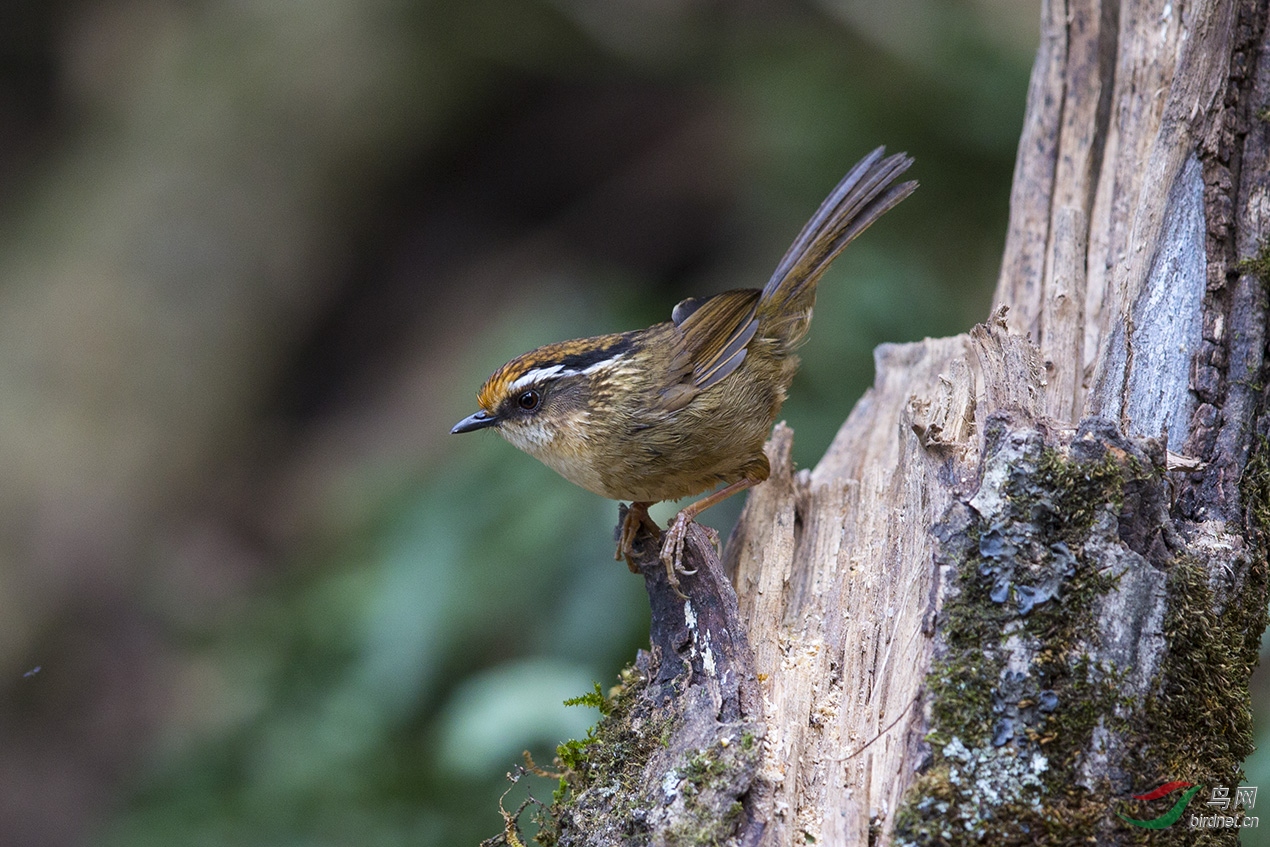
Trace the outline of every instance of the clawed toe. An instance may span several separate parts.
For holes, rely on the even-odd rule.
[[[672,521],[666,532],[661,552],[661,560],[666,569],[668,581],[677,594],[684,596],[679,590],[679,574],[692,575],[696,573],[696,569],[687,569],[683,567],[682,558],[686,540],[687,530],[691,519],[680,513]]]
[[[679,597],[686,597],[679,589],[681,575],[690,576],[697,574],[698,570],[684,567],[683,556],[689,527],[695,515],[691,508],[683,510],[674,517],[664,534],[648,514],[649,503],[634,502],[625,512],[620,528],[615,556],[618,561],[624,559],[632,573],[639,573],[633,548],[636,539],[642,529],[648,529],[653,536],[661,539],[660,559],[665,569],[668,582]],[[709,538],[717,550],[719,542],[717,533],[706,527]]]
[[[615,560],[625,560],[629,570],[633,573],[639,573],[639,569],[635,561],[633,548],[635,540],[641,528],[647,528],[657,538],[660,534],[660,529],[649,515],[647,509],[650,504],[646,503],[635,502],[626,510],[621,526],[618,543],[615,552]]]

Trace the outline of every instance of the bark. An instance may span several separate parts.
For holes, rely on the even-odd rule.
[[[643,651],[604,710],[608,713],[585,757],[567,775],[571,791],[566,802],[556,804],[554,817],[538,840],[567,845],[622,845],[634,843],[756,844],[764,829],[766,787],[759,779],[761,743],[765,729],[753,654],[738,613],[737,599],[707,531],[695,525],[690,530],[683,566],[695,574],[683,578],[680,589],[670,586],[656,541],[644,533],[636,562],[647,586],[653,617],[650,651]]]
[[[1017,164],[1009,233],[992,317],[963,336],[878,348],[876,380],[814,470],[793,471],[790,430],[779,425],[769,446],[772,478],[752,493],[724,557],[735,590],[715,577],[707,546],[693,547],[702,575],[685,579],[686,600],[652,581],[653,647],[629,676],[600,736],[634,717],[667,740],[624,764],[621,778],[583,766],[565,776],[574,789],[554,806],[560,844],[1139,843],[1147,832],[1121,820],[1155,818],[1176,800],[1132,801],[1170,780],[1235,789],[1252,742],[1248,681],[1266,619],[1266,518],[1270,511],[1270,461],[1266,453],[1265,287],[1270,281],[1265,235],[1270,214],[1270,68],[1264,0],[1217,0],[1181,5],[1162,0],[1047,2]],[[704,836],[684,822],[686,790],[710,796],[720,824]],[[1237,843],[1236,829],[1194,832],[1184,822],[1150,833],[1154,841]],[[606,807],[619,829],[589,827],[570,808],[633,788],[637,792]],[[695,631],[682,623],[705,609],[725,609]],[[743,737],[755,741],[754,755],[719,755]],[[712,675],[698,657],[726,642]],[[746,694],[752,668],[758,696]]]

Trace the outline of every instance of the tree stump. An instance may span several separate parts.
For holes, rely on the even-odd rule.
[[[736,591],[704,563],[680,600],[648,567],[654,645],[626,686],[632,702],[601,723],[600,739],[657,725],[662,738],[628,773],[622,833],[591,823],[566,800],[556,806],[560,844],[1116,844],[1142,841],[1137,822],[1158,817],[1176,799],[1133,800],[1171,782],[1234,790],[1252,741],[1248,681],[1266,619],[1270,457],[1266,450],[1266,286],[1270,284],[1270,71],[1265,0],[1214,0],[1178,6],[1164,0],[1048,0],[1017,163],[1008,239],[992,317],[963,336],[878,348],[876,378],[814,470],[792,470],[789,428],[778,426],[768,447],[772,478],[752,492],[723,562]],[[715,828],[702,831],[682,793],[689,784],[715,804]],[[1197,836],[1182,820],[1152,837],[1192,844]],[[1237,828],[1203,832],[1215,843],[1237,844]],[[580,808],[598,783],[578,783],[572,798]],[[727,642],[726,661],[704,662],[709,648]],[[694,537],[694,562],[711,558],[701,537]]]

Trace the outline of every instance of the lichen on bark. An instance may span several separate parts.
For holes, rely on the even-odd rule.
[[[931,756],[897,817],[897,844],[1084,844],[1094,835],[1102,842],[1134,843],[1142,836],[1114,813],[1138,808],[1127,799],[1171,780],[1232,787],[1251,745],[1247,679],[1256,656],[1247,639],[1265,626],[1250,610],[1264,608],[1264,577],[1230,583],[1248,594],[1219,596],[1207,583],[1218,541],[1215,528],[1179,524],[1169,515],[1169,482],[1164,451],[1158,441],[1123,437],[1110,422],[1087,418],[1076,431],[1050,430],[998,414],[988,426],[981,486],[969,503],[956,505],[939,528],[943,600],[935,661],[928,679]],[[1236,834],[1209,833],[1212,843],[1235,843]],[[1169,836],[1194,843],[1195,833],[1180,827]]]

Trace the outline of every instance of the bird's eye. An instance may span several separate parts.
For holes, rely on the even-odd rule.
[[[541,395],[539,391],[531,389],[525,391],[518,396],[517,403],[520,408],[526,411],[533,411],[537,409],[541,402]]]

